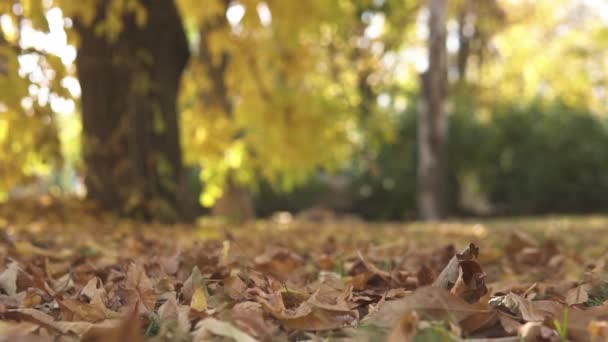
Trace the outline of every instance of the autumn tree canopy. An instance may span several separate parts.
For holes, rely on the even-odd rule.
[[[385,147],[404,143],[404,125],[425,96],[421,74],[436,67],[429,50],[430,3],[425,1],[365,0],[295,2],[291,1],[93,0],[1,0],[0,5],[0,189],[4,198],[15,185],[68,168],[85,177],[88,196],[112,209],[138,216],[190,217],[195,201],[209,207],[230,193],[257,192],[262,182],[279,191],[289,191],[310,181],[320,170],[330,173],[344,172],[380,183],[380,193],[417,187],[406,169],[395,179],[383,158]],[[518,102],[521,106],[557,103],[600,117],[605,105],[607,24],[601,8],[575,0],[546,1],[450,0],[445,9],[445,69],[446,118],[458,118],[454,113],[468,112],[471,124],[490,125],[498,109]],[[446,211],[452,211],[470,191],[482,192],[482,197],[508,198],[486,181],[476,162],[470,161],[467,167],[446,163],[440,177],[445,198]],[[444,139],[453,152],[467,142],[458,134]],[[509,151],[505,151],[501,172],[509,176]],[[191,184],[195,172],[203,185],[199,194]],[[368,184],[352,190],[358,196],[368,196]],[[402,157],[401,169],[418,161]],[[448,158],[458,158],[446,147]],[[409,145],[402,145],[401,151],[410,151]]]

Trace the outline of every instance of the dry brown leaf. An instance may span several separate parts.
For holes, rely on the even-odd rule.
[[[417,272],[416,275],[418,283],[418,286],[424,286],[431,285],[436,277],[432,270],[428,267],[426,265],[422,265]]]
[[[496,325],[499,320],[499,312],[495,311],[491,311],[489,312],[485,312],[473,314],[457,323],[463,335],[469,336],[472,334],[485,329],[490,328]]]
[[[221,321],[211,317],[209,317],[197,323],[193,336],[193,342],[206,342],[212,340],[211,336],[214,335],[230,338],[237,342],[254,342],[258,341],[228,322]]]
[[[539,322],[527,322],[519,328],[518,335],[523,341],[530,342],[544,341],[549,342],[556,342],[560,341],[560,337],[556,331],[546,326]]]
[[[329,310],[316,306],[308,301],[303,302],[294,309],[287,309],[283,301],[283,297],[278,293],[274,293],[269,295],[262,294],[255,299],[262,305],[265,310],[277,319],[284,325],[289,328],[309,331],[315,331],[330,330],[351,325],[358,321],[358,312],[350,310]]]
[[[231,316],[236,325],[245,332],[256,338],[264,341],[268,341],[272,340],[273,334],[277,331],[277,327],[271,323],[264,320],[264,313],[261,304],[251,301],[237,303],[231,310]]]
[[[4,290],[8,296],[14,296],[17,292],[17,280],[19,269],[18,262],[11,262],[7,268],[0,274],[0,289]]]
[[[239,276],[233,275],[235,276],[230,276],[223,279],[224,288],[224,292],[231,298],[235,300],[238,300],[243,298],[245,294],[245,290],[247,289],[247,285],[243,282]]]
[[[433,283],[433,286],[449,290],[455,284],[460,272],[460,262],[467,260],[473,260],[477,259],[479,252],[479,248],[475,244],[471,243],[462,253],[454,255],[451,259],[446,267],[442,271]]]
[[[29,308],[21,308],[17,309],[11,309],[4,313],[9,318],[31,322],[49,330],[63,334],[75,334],[79,336],[84,334],[93,328],[107,329],[116,327],[120,324],[120,320],[107,320],[94,324],[90,322],[81,322],[55,321],[52,317],[38,310]]]
[[[94,298],[98,296],[105,298],[106,296],[106,292],[103,286],[102,280],[97,277],[95,277],[90,279],[80,292],[81,295],[85,297],[90,301]]]
[[[537,248],[538,244],[533,238],[526,234],[522,232],[515,232],[510,235],[509,240],[505,247],[506,254],[511,257],[517,255],[521,251],[526,248]]]
[[[154,307],[156,302],[157,296],[153,288],[152,282],[147,276],[144,268],[132,262],[129,267],[127,273],[126,283],[125,285],[129,295],[128,299],[129,303],[129,306],[137,305],[139,313],[146,314],[154,311]]]
[[[453,287],[452,287],[451,292],[457,295],[470,303],[475,303],[488,292],[485,283],[486,274],[482,270],[478,262],[473,260],[463,260],[459,262],[460,269],[458,277]]]
[[[36,338],[33,334],[41,327],[39,325],[29,322],[22,322],[0,321],[0,342],[24,341],[52,341],[49,339]]]
[[[520,327],[522,326],[522,324],[519,320],[512,316],[506,313],[499,311],[498,310],[498,315],[499,321],[503,329],[509,334],[514,334],[518,332]]]
[[[349,311],[352,309],[347,300],[352,294],[353,287],[349,286],[340,291],[327,286],[322,286],[309,297],[308,302],[314,306],[320,308],[328,310],[339,311]]]
[[[93,326],[85,332],[83,333],[82,342],[144,342],[145,339],[142,333],[141,321],[138,317],[137,311],[133,310],[123,321],[112,321],[114,322],[113,326],[107,326],[97,325]]]
[[[419,318],[416,312],[407,312],[402,315],[397,324],[393,327],[386,340],[388,342],[405,342],[412,341],[416,335]]]
[[[590,337],[592,341],[604,341],[602,342],[608,341],[608,322],[606,321],[591,321],[588,326],[588,329]]]
[[[304,264],[302,257],[287,249],[283,248],[268,247],[264,254],[255,257],[254,261],[258,270],[271,275],[281,280],[286,280],[298,268]]]
[[[585,303],[589,298],[588,292],[590,289],[590,284],[583,284],[569,290],[566,294],[565,300],[568,305],[573,305]]]
[[[162,325],[166,325],[168,324],[172,325],[176,324],[176,332],[183,336],[187,335],[191,328],[189,319],[189,315],[190,307],[183,305],[179,305],[174,297],[170,297],[165,303],[159,307],[158,311],[158,315]]]
[[[478,305],[470,304],[453,294],[444,289],[430,286],[421,288],[400,299],[385,302],[368,320],[371,323],[382,326],[393,326],[400,317],[407,312],[412,311],[416,311],[423,318],[444,319],[455,320],[455,322],[459,322],[475,314],[488,314],[490,311]]]
[[[62,310],[63,316],[65,320],[70,321],[77,321],[98,322],[103,320],[107,317],[104,312],[100,307],[96,306],[90,304],[67,298],[63,299],[57,299],[57,302]]]
[[[541,310],[530,301],[514,293],[510,293],[503,296],[495,297],[490,300],[490,305],[494,307],[506,309],[508,311],[514,314],[527,322],[538,322],[542,321],[549,316]]]

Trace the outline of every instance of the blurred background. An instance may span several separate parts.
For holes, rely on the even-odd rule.
[[[608,2],[604,0],[239,0],[0,0],[0,201],[7,202],[40,198],[92,200],[101,208],[141,220],[183,221],[205,214],[245,220],[284,211],[315,217],[354,215],[368,220],[441,219],[448,217],[495,216],[605,212],[608,208]]]

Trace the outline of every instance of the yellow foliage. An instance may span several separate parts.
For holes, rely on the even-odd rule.
[[[59,7],[63,10],[65,15],[69,17],[76,17],[86,25],[92,25],[98,13],[100,6],[103,2],[105,6],[105,12],[102,20],[95,27],[97,34],[104,36],[111,41],[115,40],[123,29],[123,19],[125,15],[133,14],[137,25],[141,26],[145,25],[147,18],[147,13],[144,5],[141,4],[139,0],[81,0],[77,1],[69,0],[58,0]]]
[[[185,0],[179,2],[187,21],[198,23],[197,27],[218,26],[213,29],[203,32],[212,58],[210,64],[195,55],[186,73],[182,90],[184,145],[188,162],[201,164],[204,169],[202,177],[206,185],[201,201],[208,206],[219,196],[228,172],[234,175],[239,183],[251,183],[255,174],[276,182],[287,176],[294,180],[302,180],[319,165],[338,167],[347,158],[351,145],[347,132],[354,108],[353,103],[342,97],[342,93],[329,91],[334,82],[321,67],[329,62],[325,47],[318,44],[324,29],[345,12],[344,4],[317,0],[304,2],[247,0],[239,2],[245,9],[245,15],[239,24],[228,23],[225,17],[226,9],[224,1],[209,1],[203,5],[199,2]],[[232,113],[227,113],[219,105],[206,103],[203,94],[214,92],[213,85],[209,79],[209,69],[219,67],[224,55],[230,55],[229,63],[223,76],[227,90],[225,95],[233,101]],[[266,3],[272,16],[271,24],[263,24],[258,15],[257,8]],[[352,82],[344,87],[354,87],[356,83]],[[224,21],[222,25],[217,25],[218,20]]]

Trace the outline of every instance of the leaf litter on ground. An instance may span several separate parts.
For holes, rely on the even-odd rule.
[[[0,341],[323,341],[412,341],[469,339],[479,341],[604,341],[608,339],[608,296],[604,250],[598,247],[606,233],[597,224],[581,235],[546,219],[546,228],[537,222],[510,227],[497,225],[492,229],[472,223],[424,225],[369,224],[355,220],[313,222],[300,218],[287,223],[270,220],[239,226],[218,222],[203,222],[196,226],[143,224],[76,208],[74,214],[62,215],[56,209],[42,208],[39,215],[21,216],[0,207]],[[582,224],[575,220],[569,224],[575,227]]]

